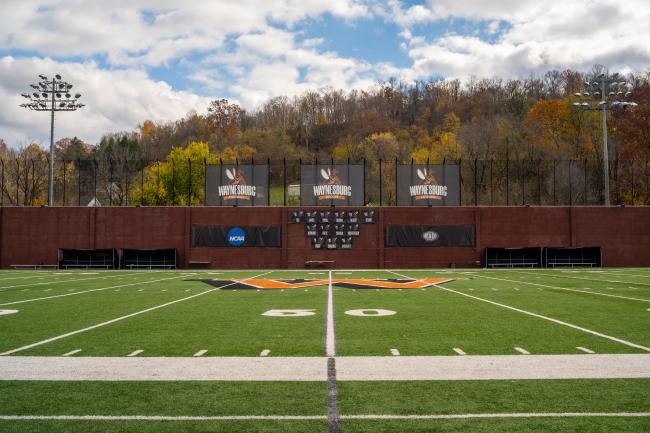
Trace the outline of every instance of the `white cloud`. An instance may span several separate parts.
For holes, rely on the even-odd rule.
[[[461,2],[453,0],[431,0],[427,6],[412,6],[405,9],[400,2],[393,1],[385,15],[405,28],[400,34],[405,40],[408,53],[413,62],[410,74],[416,78],[439,74],[451,78],[466,78],[470,76],[488,76],[520,77],[553,69],[568,69],[589,70],[596,63],[604,64],[612,70],[629,71],[642,71],[650,65],[650,47],[647,43],[647,36],[650,32],[650,11],[645,0],[630,0],[626,2],[607,0],[596,2],[588,0],[577,0],[570,2],[563,0],[530,1],[512,0],[470,0]],[[437,38],[429,38],[416,32],[415,23],[434,23],[447,19],[462,19],[474,21],[476,26],[485,26],[486,33],[498,36],[492,43],[481,39],[477,35],[452,34]]]
[[[15,58],[7,56],[0,59],[0,135],[10,145],[25,144],[34,140],[45,144],[49,143],[49,117],[47,113],[30,111],[19,106],[24,100],[19,94],[29,90],[29,80],[37,81],[36,72],[51,75],[58,73],[75,86],[74,90],[83,94],[81,101],[87,106],[77,111],[58,113],[55,117],[55,139],[74,136],[94,144],[106,132],[132,130],[145,120],[163,121],[180,118],[192,110],[204,111],[210,100],[187,92],[173,91],[168,84],[151,80],[143,70],[133,69],[112,71],[100,69],[95,63],[59,63],[50,59],[30,58]]]
[[[4,7],[0,19],[0,50],[20,49],[34,51],[57,57],[104,55],[113,65],[159,65],[186,53],[194,51],[210,51],[221,47],[226,35],[250,33],[265,28],[269,20],[290,26],[303,19],[317,17],[325,13],[348,20],[369,15],[367,7],[355,0],[266,0],[262,2],[255,0],[192,0],[190,4],[182,0],[112,0],[109,6],[104,2],[80,0],[22,0],[12,2],[11,7]]]

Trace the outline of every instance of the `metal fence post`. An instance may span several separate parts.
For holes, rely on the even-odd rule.
[[[4,206],[4,205],[5,185],[4,187],[5,182],[4,171],[5,171],[4,160],[0,160],[1,166],[1,176],[0,197],[0,206]]]
[[[175,173],[175,160],[171,158],[172,170],[172,205],[176,205],[176,192]]]
[[[650,204],[650,174],[648,169],[649,167],[649,161],[647,158],[645,166],[646,184],[646,204]]]
[[[129,173],[130,165],[129,165],[127,160],[124,160],[122,164],[123,173],[125,173],[125,192],[124,205],[128,206],[129,204]]]
[[[509,206],[509,155],[506,155],[506,206]]]
[[[525,185],[526,177],[525,160],[521,159],[520,162],[521,181],[522,193],[522,206],[525,205]]]
[[[379,206],[382,206],[382,183],[383,185],[382,176],[382,160],[380,157],[379,162],[378,172],[379,176]]]
[[[66,178],[67,164],[65,158],[63,160],[63,192],[62,197],[63,195],[63,201],[62,206],[64,206],[65,207],[67,203],[66,200]]]
[[[587,193],[588,189],[587,184],[587,162],[586,157],[583,163],[584,177],[584,193],[583,191],[584,196],[583,200],[583,204],[587,205]]]
[[[635,191],[634,172],[634,160],[631,160],[631,203],[629,204],[634,205],[635,203]]]
[[[569,179],[569,206],[571,206],[573,205],[572,198],[572,161],[574,160],[569,160],[569,173],[568,171]]]
[[[478,204],[478,183],[477,172],[478,174],[477,168],[478,160],[479,159],[475,158],[474,163],[474,205],[477,206]]]
[[[287,183],[286,164],[286,158],[283,158],[283,206],[287,206]]]
[[[112,193],[113,175],[113,164],[112,159],[109,158],[108,163],[109,161],[109,179],[108,192],[110,204],[112,207],[113,203]]]
[[[619,177],[618,166],[618,158],[616,158],[616,201],[619,205],[621,202],[621,181]]]
[[[458,159],[459,179],[459,205],[462,206],[462,197],[463,185],[462,166],[462,157]]]
[[[555,158],[553,161],[553,205],[556,205],[556,165],[557,161]]]
[[[204,206],[206,205],[207,201],[207,159],[205,156],[203,160],[204,164],[204,203],[203,201]]]
[[[79,158],[77,161],[78,186],[78,206],[81,206],[81,161]]]
[[[363,200],[364,206],[367,206],[368,204],[366,190],[367,192],[366,183],[366,159],[364,156],[363,161]],[[348,157],[348,172],[349,174],[349,170],[350,160]]]
[[[93,166],[94,186],[94,200],[97,201],[97,160],[93,158]]]
[[[160,161],[158,160],[156,161],[157,171],[157,182],[156,201],[156,205],[160,205]]]
[[[191,206],[192,188],[192,167],[191,160],[192,159],[188,158],[188,171],[189,169],[188,176],[188,206],[192,207]]]
[[[20,162],[18,158],[15,159],[16,163],[16,206],[18,206],[20,202],[19,201],[19,182],[20,174],[19,176],[20,170]]]
[[[541,205],[542,201],[541,196],[541,182],[542,184],[541,177],[541,167],[542,161],[543,160],[539,159],[537,165],[537,170],[538,190],[538,205],[542,206]]]
[[[144,172],[146,165],[144,161],[145,160],[141,160],[141,190],[140,201],[140,205],[143,206],[145,205],[144,194]]]
[[[494,204],[494,199],[493,201],[494,195],[493,175],[493,159],[490,159],[490,205],[493,206]]]
[[[271,206],[272,204],[270,190],[271,192],[271,177],[272,173],[271,168],[271,159],[267,157],[267,187],[268,191],[267,196],[267,206]],[[254,172],[254,168],[253,166],[253,170]]]

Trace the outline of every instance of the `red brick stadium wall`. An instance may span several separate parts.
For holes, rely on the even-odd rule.
[[[449,207],[445,208],[391,207],[377,208],[376,224],[362,224],[360,236],[355,238],[352,250],[312,250],[302,224],[294,224],[289,221],[290,211],[298,208],[270,207],[265,208],[197,207],[138,207],[66,208],[0,207],[0,267],[9,269],[12,265],[57,264],[59,248],[177,248],[180,267],[204,264],[216,268],[303,268],[307,260],[333,260],[336,268],[380,268],[445,267],[452,263],[460,267],[471,265],[480,260],[485,247],[580,246],[602,246],[604,266],[650,266],[650,207]],[[384,247],[384,227],[390,225],[475,225],[477,245],[470,247]],[[218,248],[191,248],[191,226],[220,226],[280,226],[282,231],[282,247]]]

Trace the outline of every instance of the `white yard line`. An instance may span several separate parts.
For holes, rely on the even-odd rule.
[[[331,357],[336,356],[335,343],[334,313],[333,301],[332,278],[332,273],[330,270],[329,273],[327,307],[326,330],[326,356]]]
[[[535,317],[587,333],[632,347],[640,349],[645,351],[650,352],[650,348],[625,340],[595,331],[576,325],[536,313],[525,310],[472,295],[459,291],[436,285],[436,287],[442,290],[470,298],[524,314]],[[528,284],[537,284],[535,283],[525,283]]]
[[[57,284],[71,282],[84,281],[91,280],[112,278],[121,277],[125,277],[125,274],[116,274],[118,275],[113,275],[97,277],[82,278],[72,279],[73,280],[56,281],[44,282],[28,284],[9,286],[0,287],[0,291],[10,288],[31,287],[42,285]]]
[[[579,346],[575,348],[583,352],[590,354],[594,354],[596,353],[592,350],[584,347],[581,347]]]
[[[201,350],[197,352],[192,356],[195,357],[200,357],[204,355],[204,354],[208,352],[208,350]]]
[[[400,353],[398,349],[392,348],[390,349],[391,355],[396,356],[400,356]]]
[[[192,295],[152,307],[106,321],[84,328],[37,342],[1,353],[0,356],[8,355],[29,349],[68,337],[74,335],[85,332],[133,317],[153,311],[191,299],[207,294],[231,285],[236,284],[236,282],[234,282],[218,288],[214,288]],[[270,273],[274,271],[268,271],[258,275],[244,279],[243,281],[250,279],[257,278]]]
[[[121,381],[309,381],[327,381],[327,357],[221,357],[213,356],[191,357],[94,357],[6,356],[0,358],[0,380],[36,380],[87,381],[98,380]]]
[[[520,353],[526,355],[530,355],[530,352],[520,347],[514,347],[515,350]]]
[[[306,421],[311,420],[320,421],[329,419],[326,415],[264,415],[184,416],[147,415],[0,415],[0,420],[12,421],[31,420],[72,421],[188,421],[196,422],[201,421]],[[340,415],[340,419],[349,420],[438,420],[471,419],[516,418],[582,418],[605,417],[650,417],[650,412],[544,412],[518,413],[509,413],[424,414],[418,415],[382,414],[370,414]]]
[[[82,349],[75,349],[60,356],[66,357],[71,356],[82,351]]]
[[[101,415],[4,415],[0,415],[0,420],[37,420],[86,421],[237,421],[260,420],[286,420],[290,421],[317,420],[326,420],[328,416],[322,415],[269,415],[217,416],[158,416],[136,415],[119,416]]]
[[[271,351],[269,349],[265,349],[260,353],[260,357],[264,357],[268,356]]]
[[[574,292],[587,293],[587,294],[596,295],[615,298],[645,302],[650,302],[650,299],[638,298],[603,293],[584,290],[561,287],[544,284],[522,281],[516,280],[512,280],[504,278],[491,277],[483,275],[480,275],[479,278],[484,278],[498,280],[508,282],[518,283],[532,285],[554,289],[558,290],[562,290]]]
[[[107,290],[122,287],[136,286],[164,281],[181,278],[184,278],[184,276],[176,276],[172,277],[165,278],[159,279],[139,282],[117,285],[100,288],[92,289],[70,293],[49,296],[45,297],[33,298],[25,300],[16,301],[4,303],[0,303],[0,306],[12,305],[25,303],[43,300],[77,295],[87,293]],[[140,291],[144,289],[140,289]]]
[[[321,357],[135,357],[52,357],[12,356],[0,358],[0,380],[68,380],[81,381],[96,380],[129,381],[327,381],[327,357]],[[650,378],[650,355],[644,354],[590,355],[586,354],[554,355],[440,356],[369,356],[336,358],[337,381],[377,380],[474,380],[527,379]]]
[[[650,283],[645,283],[629,281],[612,280],[598,279],[582,277],[562,275],[546,274],[545,275],[553,278],[557,278],[574,279],[591,281],[598,282],[618,283],[625,284],[635,284],[647,286],[650,286]],[[520,271],[512,271],[515,272],[522,272]]]
[[[453,350],[456,354],[461,355],[466,355],[466,351],[465,353],[462,349],[458,348],[453,348]]]
[[[133,357],[137,356],[143,352],[145,351],[141,349],[139,349],[132,352],[125,356],[129,357]]]
[[[457,414],[408,415],[341,415],[341,419],[354,420],[438,420],[461,419],[505,418],[545,418],[550,417],[559,418],[570,417],[568,418],[581,417],[650,417],[650,412],[554,412],[544,413],[536,412],[531,413],[491,413]]]
[[[105,381],[327,381],[328,357],[92,357],[10,356],[0,358],[0,380]],[[567,379],[650,378],[650,354],[575,354],[569,355],[413,356],[382,356],[336,357],[337,381],[480,380]]]
[[[525,355],[462,356],[380,356],[350,357],[336,357],[337,381],[411,381],[452,380],[513,380],[536,379],[576,379],[637,378],[650,377],[650,354],[591,355],[585,354],[563,355]]]

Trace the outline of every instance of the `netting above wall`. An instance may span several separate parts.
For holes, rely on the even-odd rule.
[[[469,160],[439,161],[419,164],[409,161],[362,160],[358,161],[317,160],[311,161],[292,160],[238,161],[234,164],[210,164],[205,160],[193,160],[172,164],[163,161],[78,159],[55,161],[54,202],[56,206],[97,206],[248,205],[299,205],[307,200],[305,193],[310,191],[304,173],[312,173],[311,185],[335,185],[331,179],[320,179],[321,170],[334,170],[336,181],[342,174],[355,172],[346,185],[355,191],[338,202],[328,201],[327,205],[347,204],[364,205],[411,205],[511,206],[534,205],[602,205],[604,201],[604,180],[602,160]],[[39,206],[47,203],[47,160],[0,160],[0,206]],[[648,161],[634,160],[612,160],[609,167],[611,204],[650,205],[650,170]],[[214,193],[220,186],[250,192],[245,186],[255,187],[255,194],[225,194],[229,199]],[[417,194],[400,199],[400,195],[412,187],[423,189],[426,185],[428,200],[416,200]],[[313,200],[303,204],[314,205]]]

